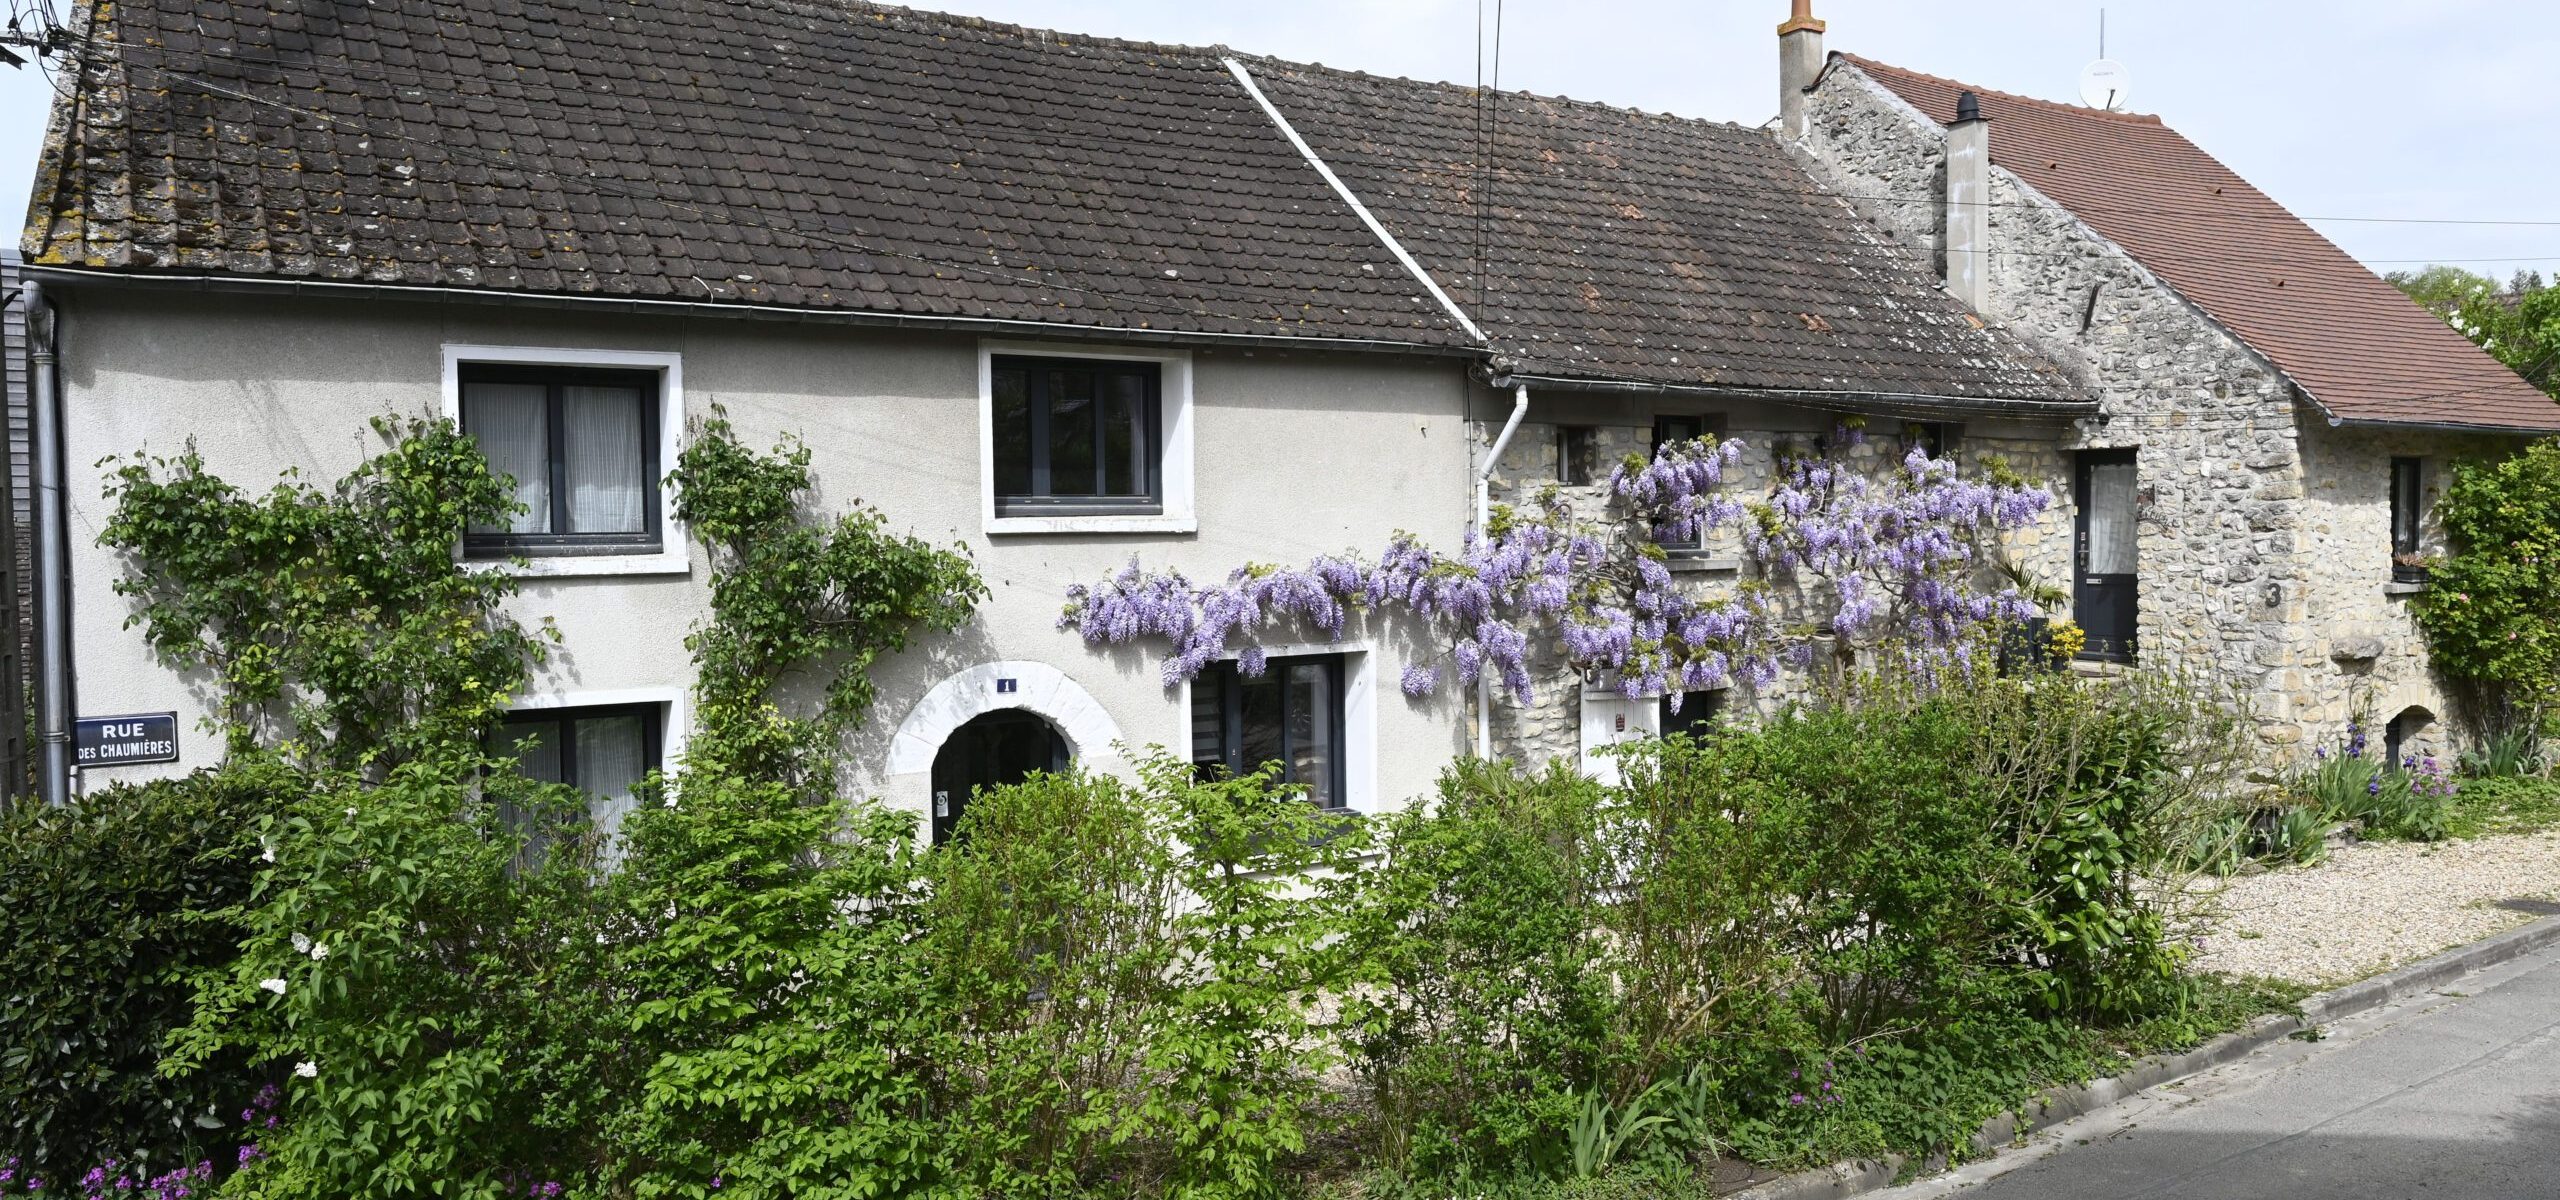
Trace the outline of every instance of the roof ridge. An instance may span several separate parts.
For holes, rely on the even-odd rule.
[[[1601,101],[1538,93],[1524,89],[1479,88],[1471,84],[1445,80],[1438,81],[1400,76],[1391,77],[1366,71],[1311,62],[1301,62],[1269,55],[1229,51],[1228,55],[1255,64],[1268,64],[1282,68],[1322,73],[1369,82],[1413,85],[1489,93],[1499,97],[1513,97],[1560,104],[1572,108],[1691,125],[1731,129],[1747,133],[1758,133],[1760,128],[1735,122],[1613,104]]]
[[[973,15],[865,0],[798,0],[809,9],[836,9],[852,15],[870,14],[874,17],[911,17],[991,34],[1016,36],[1021,39],[1170,56],[1195,56],[1213,60],[1233,54],[1224,45],[1202,46],[1136,40],[1011,23]]]
[[[1882,70],[1940,84],[2009,102],[2065,111],[2073,115],[2133,124],[2167,127],[2163,118],[2156,114],[2120,113],[1984,87],[1952,78],[1901,67],[1847,51],[1832,51],[1829,57],[1847,61],[1865,70]]]

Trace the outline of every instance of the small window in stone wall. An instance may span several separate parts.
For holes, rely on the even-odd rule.
[[[1597,428],[1589,426],[1569,425],[1557,427],[1557,443],[1558,481],[1569,486],[1587,486],[1594,482],[1598,472],[1599,458]]]
[[[1657,454],[1662,446],[1674,443],[1707,439],[1720,439],[1724,436],[1725,418],[1719,414],[1660,414],[1655,417],[1652,433],[1652,449]],[[1675,539],[1657,532],[1656,543],[1675,553],[1702,553],[1705,549],[1706,531],[1702,528],[1687,538]]]
[[[2415,457],[2396,457],[2391,460],[2390,494],[2391,514],[2391,547],[2394,581],[2407,583],[2422,582],[2428,578],[2421,547],[2423,503],[2423,460]]]
[[[1900,445],[1905,455],[1914,446],[1920,447],[1933,459],[1948,459],[1958,446],[1960,427],[1949,422],[1905,422],[1902,427]]]

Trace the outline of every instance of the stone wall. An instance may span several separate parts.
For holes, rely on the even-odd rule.
[[[2100,392],[2102,415],[2076,422],[2045,459],[2069,500],[2067,468],[2074,450],[2137,448],[2139,655],[2144,666],[2190,672],[2248,702],[2265,744],[2292,753],[2333,736],[2354,712],[2382,720],[2411,705],[2447,712],[2404,600],[2389,585],[2388,458],[2421,453],[2436,464],[2492,446],[2391,432],[2331,430],[2280,372],[2131,258],[2005,166],[1991,171],[1989,320],[2027,338]],[[1836,62],[1810,100],[1809,139],[1794,148],[1889,236],[1943,264],[1944,129],[1848,64]],[[2069,551],[2068,509],[2059,530]]]
[[[1896,470],[1905,451],[1902,418],[1737,400],[1541,391],[1494,469],[1492,497],[1496,503],[1526,504],[1550,487],[1582,520],[1608,517],[1607,472],[1630,454],[1649,455],[1657,415],[1705,416],[1722,435],[1743,442],[1742,458],[1725,475],[1726,494],[1749,501],[1771,493],[1781,447],[1807,447],[1848,417],[1863,421],[1867,437],[1844,456],[1873,475]],[[1534,642],[1530,662],[1536,694],[1526,705],[1500,696],[1494,706],[1492,735],[1496,753],[1534,764],[1576,756],[1581,749],[1584,684],[1551,636]],[[1995,454],[2031,479],[2063,479],[2062,430],[2053,422],[1980,419],[1948,422],[1955,458],[1970,471]],[[2057,502],[2035,526],[2016,532],[2002,548],[2007,558],[2040,583],[2067,588],[2070,547],[2066,482],[2055,487]],[[1701,554],[1674,556],[1673,572],[1703,598],[1729,595],[1737,583],[1754,575],[1735,529],[1711,530]],[[1586,486],[1565,486],[1559,479],[1559,429],[1569,424],[1591,428],[1596,444],[1596,477]],[[1771,711],[1802,691],[1804,680],[1791,674],[1767,690],[1738,687],[1727,693],[1728,710]],[[1508,404],[1478,407],[1498,415],[1473,429],[1479,456],[1497,434]],[[1788,606],[1810,615],[1813,598],[1795,596]]]

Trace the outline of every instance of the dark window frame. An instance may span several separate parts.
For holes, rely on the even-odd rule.
[[[1671,693],[1667,692],[1658,698],[1658,736],[1668,737],[1680,733],[1695,735],[1719,725],[1728,706],[1729,694],[1726,688],[1683,690],[1679,694],[1683,699],[1681,711],[1675,715],[1670,708]]]
[[[648,768],[664,770],[664,725],[667,707],[664,703],[641,701],[632,703],[511,710],[501,716],[498,729],[491,736],[493,752],[513,755],[524,734],[508,737],[507,727],[539,724],[553,726],[546,736],[559,737],[562,751],[560,758],[563,779],[555,782],[583,789],[577,778],[576,749],[574,726],[577,722],[631,716],[641,716],[644,777]]]
[[[1901,426],[1900,445],[1905,453],[1914,445],[1924,446],[1932,459],[1954,461],[1961,447],[1963,427],[1960,423],[1943,421],[1915,421],[1905,421]]]
[[[1330,794],[1334,802],[1322,807],[1329,812],[1350,811],[1347,788],[1349,755],[1347,707],[1350,667],[1349,654],[1334,652],[1269,658],[1262,679],[1282,672],[1279,761],[1283,769],[1283,782],[1303,782],[1286,778],[1292,758],[1289,739],[1292,725],[1285,707],[1291,691],[1285,686],[1285,671],[1289,666],[1320,663],[1329,667],[1331,704],[1330,737],[1334,752],[1330,766]],[[1191,756],[1195,768],[1215,766],[1237,776],[1259,768],[1263,763],[1243,763],[1242,671],[1233,659],[1211,664],[1192,680],[1194,714],[1200,705],[1196,689],[1206,686],[1219,688],[1219,745],[1214,756],[1195,743]]]
[[[996,377],[1009,370],[1024,372],[1030,491],[1012,495],[999,490],[999,469],[990,458],[990,476],[986,481],[997,518],[1053,516],[1153,516],[1164,514],[1166,438],[1163,391],[1164,363],[1154,359],[1107,359],[1008,354],[989,356],[988,438],[994,439]],[[1145,482],[1139,496],[1057,495],[1052,482],[1052,409],[1047,391],[1049,374],[1063,371],[1087,371],[1095,373],[1093,413],[1096,463],[1098,469],[1103,441],[1103,378],[1110,375],[1136,375],[1145,381],[1140,416],[1143,429]]]
[[[1599,447],[1599,426],[1583,424],[1560,424],[1555,427],[1557,462],[1555,476],[1557,482],[1565,486],[1592,486],[1598,481],[1600,473]],[[1589,460],[1584,469],[1582,478],[1577,479],[1573,470],[1574,441],[1577,437],[1585,439]]]
[[[2403,563],[2403,557],[2419,555],[2423,539],[2424,460],[2418,457],[2396,456],[2390,459],[2390,500],[2392,580],[2403,583],[2426,582],[2428,569],[2421,564]]]
[[[463,540],[465,558],[560,557],[657,553],[663,549],[661,416],[665,402],[663,373],[648,369],[465,362],[458,369],[458,423],[467,435],[473,383],[532,383],[546,385],[546,444],[552,531],[548,533],[504,533],[466,530]],[[564,386],[631,386],[640,389],[641,470],[643,529],[636,533],[566,533],[571,490],[567,476]]]

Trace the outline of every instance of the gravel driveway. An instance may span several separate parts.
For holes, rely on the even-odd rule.
[[[2353,981],[2560,910],[2560,837],[2560,830],[2535,834],[2496,836],[2431,845],[2380,841],[2343,847],[2318,866],[2285,868],[2230,879],[2205,916],[2193,969],[2275,977],[2316,987]]]

